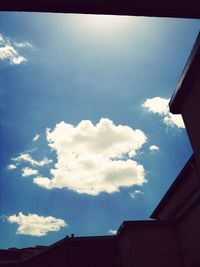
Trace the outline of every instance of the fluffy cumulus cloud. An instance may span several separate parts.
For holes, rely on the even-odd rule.
[[[163,121],[166,125],[171,126],[175,126],[179,128],[185,128],[185,126],[181,115],[175,115],[171,113],[170,113],[168,104],[170,99],[163,98],[159,97],[153,97],[155,98],[147,99],[146,99],[144,103],[142,105],[144,108],[148,110],[148,112],[154,113],[160,115],[162,118],[163,116]]]
[[[135,199],[137,195],[143,195],[144,193],[140,190],[135,190],[135,191],[130,193],[131,198]]]
[[[22,169],[22,176],[24,177],[33,175],[37,175],[38,174],[38,170],[33,169],[28,167],[26,167]]]
[[[12,160],[18,162],[18,163],[23,162],[27,162],[34,166],[37,166],[42,167],[46,165],[51,163],[52,161],[52,160],[45,157],[46,158],[44,158],[40,161],[35,160],[29,155],[31,154],[25,153],[21,153],[18,157],[14,158],[12,158]]]
[[[149,148],[150,151],[155,151],[159,150],[159,147],[155,145],[151,145]]]
[[[20,212],[17,216],[16,214],[7,217],[7,221],[10,223],[14,223],[18,224],[17,234],[25,235],[38,236],[45,236],[48,232],[52,232],[59,231],[62,227],[66,227],[67,225],[64,220],[55,218],[56,217],[48,216],[49,217],[40,216],[36,214],[32,214],[24,215],[24,214]]]
[[[95,125],[89,120],[82,121],[76,126],[64,122],[58,123],[53,130],[47,130],[47,140],[51,149],[55,150],[57,155],[57,162],[55,168],[51,169],[51,178],[38,176],[34,179],[34,183],[47,189],[58,188],[66,188],[74,191],[78,193],[84,193],[92,195],[97,195],[102,192],[112,193],[118,191],[122,187],[129,187],[133,185],[141,185],[146,181],[144,167],[130,157],[133,157],[146,141],[147,139],[144,133],[138,129],[135,130],[127,126],[115,125],[110,119],[102,119]]]
[[[6,37],[0,34],[0,60],[6,60],[12,65],[18,65],[24,62],[26,62],[26,58],[22,57],[17,50],[17,45],[16,48],[14,43],[12,44],[10,40]],[[22,49],[22,45],[24,47],[28,45],[28,43],[19,43],[18,45],[20,44]]]

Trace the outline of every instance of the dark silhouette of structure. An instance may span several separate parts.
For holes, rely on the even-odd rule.
[[[42,0],[38,1],[34,0],[0,0],[0,10],[9,11],[21,11],[44,12],[71,13],[98,14],[128,15],[137,16],[146,16],[167,17],[171,17],[200,18],[200,6],[198,1],[193,0],[187,1],[170,0],[166,1],[150,0],[88,0]]]
[[[52,245],[47,247],[41,246],[37,246],[33,248],[0,250],[0,266],[13,267],[36,267],[45,266],[50,267],[59,266],[74,267],[78,266],[97,267],[148,267],[196,267],[200,266],[200,156],[200,104],[200,35],[199,35],[182,75],[180,82],[170,102],[170,109],[172,113],[182,114],[194,153],[167,192],[150,217],[154,220],[142,221],[124,221],[121,225],[116,235],[112,236],[74,237],[75,236],[67,237]],[[0,5],[0,10],[15,11],[33,11],[56,12],[86,13],[99,14],[118,14],[129,15],[187,17],[200,18],[200,8],[197,2],[193,4],[191,2],[182,2],[180,6],[178,1],[158,2],[153,1],[107,0],[89,1],[73,0],[69,1],[65,0],[42,0],[38,1],[16,0],[1,0]]]

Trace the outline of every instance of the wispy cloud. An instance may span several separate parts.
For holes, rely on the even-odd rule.
[[[18,215],[15,214],[8,217],[7,216],[7,221],[10,223],[14,223],[18,224],[17,232],[15,233],[23,235],[39,236],[43,236],[47,235],[48,232],[53,232],[58,231],[63,227],[64,227],[68,226],[66,222],[64,220],[55,218],[56,217],[48,216],[49,217],[40,216],[36,214],[31,214],[25,215],[21,212],[20,211]]]
[[[159,150],[159,147],[155,145],[151,145],[149,148],[150,151],[155,151]]]
[[[22,48],[29,47],[32,45],[27,42],[23,43],[12,43],[9,38],[6,37],[1,34],[0,35],[0,60],[6,60],[12,65],[18,65],[27,61],[27,59],[18,53],[17,48]]]
[[[29,48],[33,47],[30,43],[26,41],[27,42],[14,42],[13,45],[18,48]]]
[[[168,104],[170,99],[163,98],[159,97],[153,97],[155,98],[147,99],[146,99],[142,105],[148,112],[154,113],[160,115],[162,118],[163,116],[163,121],[166,125],[171,126],[175,126],[179,128],[185,128],[185,126],[182,118],[181,115],[175,115],[171,113],[170,113]]]
[[[110,229],[109,228],[108,233],[112,235],[116,235],[117,231],[117,230]]]
[[[4,47],[0,47],[0,60],[7,60],[9,61],[11,65],[18,65],[26,61],[26,59],[22,56],[20,56],[14,48],[9,45],[5,45]]]
[[[36,142],[40,137],[40,135],[38,134],[36,134],[33,139],[33,142]]]
[[[140,190],[136,190],[133,192],[129,193],[131,197],[131,198],[135,199],[137,195],[142,195],[145,193]]]
[[[7,167],[7,169],[12,170],[17,168],[16,165],[12,164],[9,164]]]
[[[129,158],[130,151],[132,155],[137,153],[147,139],[144,133],[138,129],[135,130],[127,126],[115,125],[110,119],[101,119],[95,126],[90,120],[82,121],[76,126],[63,122],[59,123],[52,131],[47,130],[47,140],[51,148],[56,151],[57,157],[57,162],[54,169],[50,170],[51,174],[50,178],[41,176],[34,178],[34,183],[47,189],[58,188],[67,188],[78,193],[84,193],[92,195],[97,195],[102,192],[112,193],[118,191],[122,187],[129,187],[133,185],[142,185],[146,181],[144,167],[137,162]],[[123,159],[124,155],[127,155],[128,159],[126,160]]]
[[[26,167],[22,169],[22,176],[24,177],[33,175],[37,175],[38,174],[38,170],[33,169],[28,167]]]
[[[51,159],[47,159],[46,157],[44,158],[40,161],[35,160],[27,153],[22,154],[24,153],[21,154],[17,157],[16,158],[12,158],[12,160],[20,163],[21,162],[28,162],[33,166],[37,166],[41,167],[51,163],[52,161]]]

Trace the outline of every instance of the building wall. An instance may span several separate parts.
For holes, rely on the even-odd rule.
[[[113,239],[103,239],[97,240],[88,238],[88,240],[74,240],[74,242],[66,242],[67,260],[67,266],[71,267],[74,266],[100,267],[109,267],[116,266],[117,254],[118,256],[116,239],[112,238]]]
[[[63,242],[44,253],[25,262],[22,266],[31,267],[36,267],[45,266],[49,267],[58,266],[75,267],[79,266],[96,267],[153,267],[182,267],[178,240],[176,237],[176,232],[173,225],[172,227],[167,223],[152,221],[136,222],[132,221],[128,226],[126,225],[118,235],[112,238],[103,238],[98,239],[92,238],[71,238],[67,239]]]
[[[23,266],[28,267],[53,267],[57,266],[62,267],[76,267],[80,266],[95,267],[117,267],[116,262],[117,264],[117,247],[115,239],[99,239],[101,240],[91,238],[81,239],[74,238],[70,238],[65,240],[65,241],[44,253],[25,262]]]
[[[188,88],[191,92],[186,100],[183,104],[181,112],[185,123],[187,132],[193,149],[195,158],[196,160],[199,173],[200,173],[200,107],[199,103],[200,97],[200,74],[199,76],[192,88]]]
[[[179,241],[181,249],[181,256],[183,260],[183,266],[186,267],[195,267],[200,266],[200,197],[199,200],[195,202],[195,203],[179,221],[177,225],[177,232],[179,237]]]
[[[122,263],[122,267],[172,267],[183,267],[180,263],[180,253],[178,244],[178,240],[176,236],[174,228],[168,225],[157,222],[147,222],[145,225],[144,223],[133,225],[131,228],[125,229],[121,236],[119,238],[119,247],[120,255]]]
[[[188,88],[190,91],[190,93],[186,100],[183,104],[181,112],[185,123],[187,132],[194,152],[195,160],[195,164],[194,169],[196,169],[197,176],[198,182],[198,187],[196,195],[196,199],[193,205],[187,211],[184,216],[180,218],[177,228],[178,233],[181,247],[183,262],[184,260],[184,267],[195,267],[200,266],[200,203],[200,106],[199,102],[200,96],[200,74],[195,81],[192,88]],[[192,195],[189,201],[192,201],[193,196]]]
[[[59,266],[57,267],[67,266],[66,263],[65,255],[66,255],[65,251],[65,247],[61,245],[57,245],[59,246],[56,246],[52,249],[48,250],[48,251],[30,259],[31,260],[24,261],[23,265],[21,266],[30,267],[52,267]]]
[[[20,265],[20,261],[21,257],[20,252],[18,249],[10,249],[6,250],[0,250],[0,266],[13,267],[19,267]]]

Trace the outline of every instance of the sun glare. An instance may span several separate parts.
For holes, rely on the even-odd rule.
[[[131,21],[129,17],[123,16],[118,16],[98,15],[85,15],[83,16],[79,16],[79,22],[81,26],[82,33],[85,35],[91,35],[89,36],[91,37],[100,39],[117,37],[126,32],[129,25]]]

